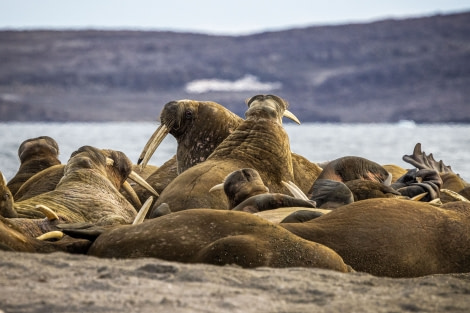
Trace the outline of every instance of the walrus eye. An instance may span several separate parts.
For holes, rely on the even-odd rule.
[[[191,110],[186,110],[185,113],[185,119],[190,120],[188,119],[192,119],[193,113]]]

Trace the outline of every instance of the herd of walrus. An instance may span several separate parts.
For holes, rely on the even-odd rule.
[[[243,119],[216,102],[183,100],[167,102],[160,115],[160,125],[148,141],[135,164],[123,152],[89,146],[79,147],[64,165],[58,160],[59,146],[53,138],[41,136],[24,141],[18,148],[20,166],[15,176],[9,181],[2,175],[0,181],[0,250],[35,253],[68,252],[106,258],[129,258],[150,257],[179,262],[225,265],[232,264],[247,268],[261,267],[311,267],[347,272],[359,271],[386,277],[414,277],[433,274],[470,272],[470,185],[448,166],[423,152],[418,142],[412,154],[402,156],[412,169],[389,164],[383,165],[359,156],[348,156],[322,163],[315,163],[302,156],[291,152],[288,135],[283,127],[282,117],[301,123],[288,109],[288,102],[276,95],[256,95],[246,101],[248,108]],[[160,166],[150,165],[149,161],[161,142],[169,133],[177,139],[177,149],[175,156]]]

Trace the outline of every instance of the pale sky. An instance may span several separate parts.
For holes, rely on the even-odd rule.
[[[0,29],[81,29],[85,28],[189,31],[202,33],[235,35],[255,33],[265,31],[320,25],[344,24],[351,22],[369,22],[389,18],[399,18],[416,17],[470,11],[470,0],[319,0],[291,0],[287,1],[273,0],[164,0],[4,0],[0,0]]]

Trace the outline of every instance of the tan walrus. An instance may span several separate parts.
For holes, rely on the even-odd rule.
[[[282,184],[282,180],[292,181],[294,177],[291,152],[288,137],[282,125],[283,114],[294,118],[287,108],[287,102],[277,96],[269,95],[257,95],[246,101],[249,107],[246,113],[246,120],[216,148],[206,161],[193,166],[180,174],[165,188],[156,202],[154,209],[163,203],[167,203],[172,212],[193,208],[202,208],[227,209],[228,205],[225,195],[221,192],[208,193],[211,187],[220,183],[230,173],[241,168],[253,168],[257,170],[266,186],[273,192],[287,191]]]
[[[280,224],[286,229],[302,238],[323,244],[333,249],[350,265],[356,270],[379,276],[400,277],[413,277],[434,274],[470,272],[470,203],[461,201],[449,203],[441,207],[437,207],[428,203],[391,198],[362,200],[336,209],[327,214],[304,223],[286,223]]]
[[[65,167],[63,176],[55,190],[15,203],[14,207],[19,217],[28,218],[37,218],[45,216],[36,209],[39,204],[48,207],[58,215],[58,219],[63,223],[89,222],[100,225],[125,224],[132,223],[136,215],[136,210],[124,197],[119,191],[121,187],[132,172],[132,162],[121,151],[103,150],[88,146],[84,146],[74,152]],[[47,231],[30,228],[30,235],[35,237]],[[17,223],[21,223],[21,219],[18,219]],[[29,232],[26,227],[25,232]]]

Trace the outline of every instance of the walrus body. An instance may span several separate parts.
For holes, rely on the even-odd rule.
[[[14,196],[24,182],[37,173],[51,166],[56,165],[61,163],[58,158],[59,152],[59,148],[57,143],[53,138],[46,136],[40,136],[42,137],[33,138],[26,140],[22,143],[18,149],[18,154],[21,164],[16,174],[8,183],[8,187]]]
[[[414,277],[432,274],[464,272],[470,271],[470,204],[463,202],[446,207],[440,208],[426,203],[399,199],[370,199],[357,202],[341,207],[322,216],[304,223],[281,224],[283,227],[302,238],[323,244],[333,249],[351,266],[357,271],[362,271],[378,276],[401,277]]]
[[[123,225],[104,232],[98,237],[90,248],[88,254],[94,256],[112,258],[125,258],[154,257],[171,261],[190,263],[206,263],[219,265],[234,264],[248,268],[263,266],[276,267],[291,267],[296,266],[325,268],[344,272],[351,271],[348,267],[334,251],[321,245],[304,240],[273,224],[251,214],[243,212],[223,211],[208,209],[194,209],[181,212],[173,213],[132,226]]]
[[[161,203],[167,203],[172,212],[193,208],[202,208],[227,209],[228,205],[225,195],[221,192],[209,193],[209,189],[223,181],[228,174],[241,168],[253,168],[257,170],[266,186],[273,192],[278,192],[286,190],[282,184],[282,180],[293,181],[292,157],[288,137],[282,125],[282,117],[288,105],[281,98],[269,96],[256,96],[251,99],[250,106],[246,113],[247,119],[213,151],[207,160],[188,169],[176,177],[163,191],[153,207],[157,208]]]
[[[122,152],[109,150],[102,150],[92,147],[84,146],[72,154],[64,170],[64,175],[55,190],[15,203],[14,207],[18,213],[19,217],[36,218],[44,216],[35,209],[36,205],[45,205],[54,211],[63,222],[71,223],[78,222],[88,222],[105,225],[109,224],[132,223],[137,211],[119,192],[119,188],[132,170],[132,163]],[[108,164],[108,158],[112,160],[113,164]]]
[[[7,183],[3,173],[0,172],[0,216],[6,217],[8,218],[17,217],[17,214],[13,207],[14,199],[13,201],[13,196],[7,186]]]

